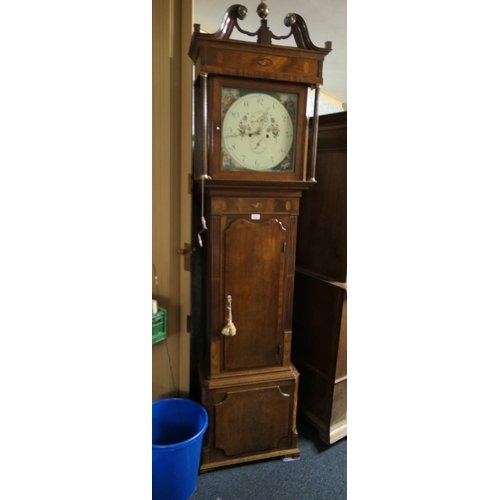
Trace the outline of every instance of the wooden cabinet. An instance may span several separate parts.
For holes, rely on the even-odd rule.
[[[294,341],[292,347],[292,360],[301,375],[298,404],[298,411],[317,427],[323,440],[330,444],[347,435],[347,199],[347,112],[320,116],[319,125],[316,176],[318,184],[305,193],[301,201],[301,216],[298,222],[298,234],[293,322]]]

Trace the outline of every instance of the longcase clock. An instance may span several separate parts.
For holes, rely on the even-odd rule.
[[[298,456],[296,418],[299,374],[291,362],[292,323],[297,225],[301,193],[314,183],[315,147],[318,119],[317,112],[323,60],[331,49],[330,41],[321,49],[312,44],[304,20],[297,14],[288,14],[284,20],[291,33],[283,37],[276,37],[267,26],[268,5],[261,3],[257,9],[262,24],[256,33],[245,32],[238,24],[246,17],[247,7],[235,4],[226,11],[220,29],[214,34],[201,33],[195,24],[189,54],[195,65],[195,138],[193,176],[203,200],[202,222],[207,250],[206,302],[204,306],[207,334],[205,359],[199,368],[201,402],[209,413],[209,424],[202,451],[201,470],[271,457]],[[316,88],[313,123],[312,147],[308,147],[308,96]],[[232,40],[230,36],[235,27],[244,34],[257,38],[257,42]],[[272,41],[293,36],[298,47],[272,46]]]

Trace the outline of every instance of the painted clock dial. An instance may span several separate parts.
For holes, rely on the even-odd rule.
[[[285,172],[293,172],[295,144],[297,94],[257,91],[223,88],[222,97],[222,154],[223,170],[243,170]]]

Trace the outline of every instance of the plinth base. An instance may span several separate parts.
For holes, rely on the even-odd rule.
[[[298,390],[298,373],[295,367],[291,366],[280,371],[213,377],[209,379],[205,376],[203,369],[199,370],[202,392],[202,403],[209,415],[209,422],[202,451],[200,471],[205,472],[217,467],[283,456],[297,457],[301,454],[297,446],[296,414]]]

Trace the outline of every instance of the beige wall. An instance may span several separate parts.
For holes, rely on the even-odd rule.
[[[190,273],[184,270],[183,258],[176,253],[186,242],[190,242],[191,208],[188,190],[188,175],[191,171],[191,110],[192,64],[187,54],[192,30],[192,0],[153,0],[152,5],[152,85],[153,105],[152,170],[152,235],[152,261],[156,274],[152,271],[152,291],[160,306],[167,309],[168,319],[167,340],[152,346],[152,396],[154,400],[164,397],[180,395],[186,397],[189,391],[189,366],[190,350],[189,335],[186,330],[186,322],[190,304]]]

